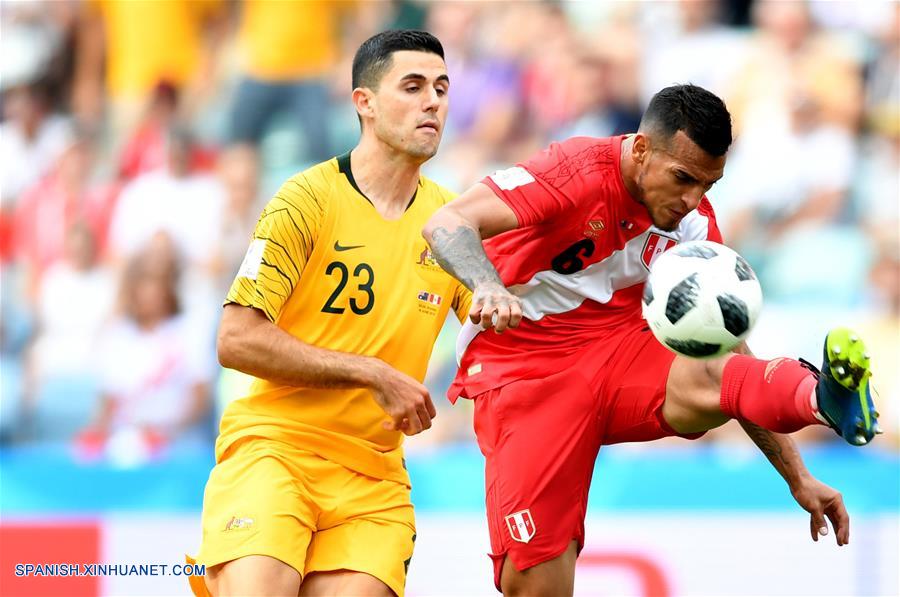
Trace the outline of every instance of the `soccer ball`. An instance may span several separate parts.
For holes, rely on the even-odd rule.
[[[735,348],[748,335],[756,321],[762,304],[762,291],[756,276],[747,262],[734,251],[723,245],[708,241],[690,241],[676,246],[660,255],[653,264],[642,297],[643,315],[656,338],[669,349],[684,356],[696,358],[711,358],[725,354]]]

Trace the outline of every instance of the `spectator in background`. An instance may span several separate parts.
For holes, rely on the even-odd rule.
[[[183,128],[170,128],[166,135],[166,167],[140,176],[123,189],[112,218],[109,235],[110,257],[118,264],[124,263],[139,251],[159,232],[163,232],[171,238],[177,252],[183,261],[189,283],[183,294],[187,316],[201,329],[211,334],[216,312],[209,307],[216,304],[221,297],[216,288],[226,197],[221,181],[211,174],[194,170],[190,162],[194,146],[193,137]]]
[[[217,290],[220,296],[225,296],[246,253],[245,247],[252,238],[254,228],[264,205],[264,199],[260,196],[259,181],[259,163],[256,151],[248,145],[235,145],[225,150],[221,155],[218,162],[218,176],[224,188],[225,198],[224,212],[221,221],[221,229],[218,241],[218,254],[214,259],[213,272],[217,278]]]
[[[177,247],[191,265],[202,269],[208,266],[213,258],[221,225],[224,197],[223,187],[214,176],[194,171],[191,166],[193,138],[185,129],[171,128],[166,133],[165,145],[166,159],[164,168],[140,176],[124,188],[113,215],[110,231],[110,250],[114,260],[123,262],[140,250],[159,230],[169,234]]]
[[[734,70],[729,99],[739,131],[730,160],[730,171],[717,195],[721,209],[720,226],[730,243],[754,262],[770,301],[851,306],[861,298],[859,290],[864,287],[868,247],[865,238],[846,224],[849,213],[849,194],[857,156],[855,133],[862,107],[861,65],[854,54],[833,33],[818,30],[811,21],[806,4],[766,0],[754,5],[754,17],[759,27],[750,40],[746,60]],[[836,270],[856,273],[856,277],[844,277],[839,281],[824,272]]]
[[[13,258],[13,213],[19,194],[36,181],[56,159],[66,143],[69,132],[68,120],[55,112],[59,93],[64,84],[64,17],[65,10],[48,10],[39,3],[3,3],[0,12],[0,87],[2,91],[3,121],[0,125],[0,264],[10,265]],[[8,272],[4,271],[4,286],[11,288]]]
[[[866,83],[866,106],[872,114],[898,118],[896,111],[900,105],[900,3],[893,3],[877,31],[872,46],[872,57],[867,67],[868,75]]]
[[[179,90],[169,81],[160,81],[153,89],[140,120],[126,141],[119,158],[118,174],[121,179],[128,181],[150,172],[165,168],[167,157],[166,145],[167,131],[180,127],[178,114],[179,102]],[[192,143],[189,153],[188,160],[190,169],[194,171],[212,171],[215,161],[215,151]]]
[[[0,125],[0,167],[2,171],[0,178],[3,210],[8,212],[15,204],[20,194],[36,182],[51,169],[70,142],[72,134],[70,123],[65,116],[53,112],[46,88],[37,82],[7,89],[3,93],[3,121]]]
[[[900,102],[893,105],[880,105],[869,114],[869,125],[870,133],[864,141],[858,166],[854,195],[855,210],[863,230],[881,247],[894,247],[894,253],[900,252],[900,202],[897,197],[900,186]]]
[[[466,186],[483,174],[482,169],[498,159],[497,153],[507,149],[507,145],[520,129],[522,107],[519,57],[506,32],[508,21],[503,18],[499,7],[477,3],[451,2],[432,4],[428,16],[428,28],[445,45],[448,71],[453,73],[453,118],[448,121],[446,133],[449,148],[428,167],[429,172],[437,170],[450,188]],[[513,6],[501,8],[518,12],[520,8]]]
[[[233,142],[255,144],[260,141],[275,116],[284,113],[301,126],[306,150],[305,160],[317,162],[332,156],[329,126],[330,100],[326,79],[341,55],[340,24],[350,4],[321,0],[309,0],[297,3],[268,0],[244,0],[240,6],[241,12],[238,39],[241,51],[242,72],[231,113],[230,137]]]
[[[900,250],[900,202],[896,199],[900,186],[900,2],[892,5],[884,20],[873,45],[873,58],[867,66],[865,129],[867,134],[863,139],[860,163],[856,171],[855,198],[856,210],[867,233],[877,241],[882,251],[887,247],[896,257]]]
[[[520,112],[519,66],[515,57],[505,52],[501,40],[492,39],[483,26],[484,18],[496,12],[495,8],[482,6],[476,3],[441,3],[433,6],[429,12],[429,29],[443,40],[447,49],[448,69],[454,74],[453,85],[457,94],[454,98],[454,117],[448,125],[448,133],[453,142],[465,141],[475,145],[486,145],[489,151],[506,141],[510,136]],[[486,21],[493,23],[493,18]]]
[[[33,299],[38,296],[44,272],[67,255],[70,259],[68,231],[76,227],[86,227],[86,234],[90,235],[91,254],[104,252],[109,221],[119,191],[115,184],[99,182],[94,178],[94,149],[91,138],[79,133],[64,151],[48,174],[22,194],[15,215],[15,241],[19,263],[24,267],[27,280],[27,297]]]
[[[523,73],[523,92],[527,110],[527,116],[537,135],[538,144],[551,137],[552,132],[569,122],[575,115],[571,101],[575,93],[576,82],[580,76],[577,59],[579,52],[579,43],[560,6],[544,6],[539,33],[540,47],[532,52]]]
[[[724,91],[736,67],[744,61],[747,47],[746,36],[739,29],[722,26],[722,15],[729,10],[725,2],[714,0],[679,0],[675,2],[645,3],[641,5],[645,21],[642,33],[642,59],[639,69],[643,70],[642,101],[647,102],[656,90],[667,85],[688,81],[708,89]]]
[[[166,81],[159,81],[153,89],[142,117],[126,142],[119,157],[118,176],[127,181],[139,176],[166,167],[166,155],[165,140],[167,131],[176,124],[178,101],[178,89],[172,84]]]
[[[80,439],[81,447],[105,449],[124,444],[144,457],[173,441],[191,436],[204,439],[204,421],[210,407],[210,386],[213,370],[211,345],[202,338],[197,338],[181,314],[178,293],[178,266],[164,238],[159,238],[129,260],[121,282],[121,315],[103,334],[95,360],[100,376],[101,404],[93,425]]]
[[[26,354],[25,379],[25,400],[29,434],[41,440],[65,440],[77,432],[89,419],[95,407],[97,376],[95,361],[100,333],[112,313],[115,300],[115,284],[113,274],[98,263],[96,242],[90,225],[82,221],[74,221],[64,234],[64,255],[47,269],[36,298],[36,329],[32,344]]]
[[[4,392],[18,396],[18,385],[8,381],[17,379],[12,370],[18,366],[17,352],[25,345],[31,330],[29,297],[33,298],[33,288],[26,271],[15,257],[16,209],[21,193],[34,184],[51,169],[70,142],[71,128],[67,118],[52,111],[47,89],[42,84],[24,84],[11,88],[4,88],[2,100],[3,120],[0,124],[0,273],[2,277],[3,299],[0,303],[0,343],[4,353],[11,352],[4,360]],[[8,395],[2,402],[10,404],[12,396]]]
[[[735,180],[730,181],[730,189],[741,183],[746,197],[741,203],[742,215],[734,217],[726,237],[737,246],[745,246],[749,243],[767,244],[781,239],[786,234],[800,226],[820,226],[835,223],[845,214],[856,156],[855,140],[849,130],[829,123],[825,120],[821,104],[805,90],[799,89],[788,112],[789,128],[781,132],[778,143],[769,142],[768,157],[762,157],[762,147],[743,146],[735,151],[736,158],[744,157],[734,169]],[[758,175],[763,160],[773,166],[764,178]]]
[[[0,69],[2,76],[0,83],[4,90],[33,84],[39,81],[50,91],[49,95],[56,97],[57,87],[63,83],[67,45],[66,34],[70,28],[72,3],[57,3],[50,5],[34,2],[8,2],[3,4],[0,13],[0,27],[4,33],[0,41]]]
[[[98,334],[114,309],[115,285],[110,271],[99,264],[95,237],[91,226],[82,221],[74,221],[64,234],[64,252],[61,259],[53,263],[47,270],[37,298],[37,329],[36,338],[30,352],[32,373],[38,383],[49,377],[58,377],[90,371]]]
[[[642,112],[639,95],[640,83],[638,68],[640,53],[638,41],[632,30],[611,30],[597,36],[598,41],[591,45],[586,43],[577,56],[577,70],[581,75],[575,79],[572,98],[573,114],[569,121],[552,134],[552,139],[562,139],[574,136],[589,136],[602,137],[622,134],[638,129]]]
[[[79,26],[73,99],[73,111],[84,124],[97,125],[103,121],[104,103],[108,102],[113,133],[120,135],[133,128],[148,97],[159,81],[164,80],[183,90],[190,101],[186,107],[188,113],[195,111],[212,89],[217,50],[224,32],[225,18],[224,3],[220,0],[202,0],[155,2],[103,0],[84,2]]]

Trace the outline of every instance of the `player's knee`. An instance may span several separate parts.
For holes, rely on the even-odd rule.
[[[723,370],[730,356],[707,360],[700,360],[677,357],[672,365],[666,387],[666,397],[662,413],[667,423],[679,433],[693,433],[708,430],[723,424],[728,418],[721,413],[721,393]]]
[[[725,355],[727,356],[704,360],[683,358],[689,368],[688,377],[697,385],[706,390],[718,391],[721,387],[722,375],[725,364],[732,355]]]
[[[717,391],[721,390],[723,375],[726,363],[734,356],[732,353],[727,355],[713,359],[706,360],[701,362],[705,364],[705,376],[709,384]]]
[[[692,359],[684,357],[676,357],[672,364],[667,384],[667,396],[682,401],[689,401],[694,400],[706,393],[717,395],[720,391],[725,364],[731,355],[719,358],[706,360]]]

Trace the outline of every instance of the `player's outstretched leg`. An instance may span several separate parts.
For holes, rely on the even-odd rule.
[[[857,334],[846,328],[835,328],[827,334],[823,349],[824,357],[821,371],[807,364],[817,378],[816,394],[819,414],[836,433],[853,445],[863,445],[871,441],[875,434],[881,432],[877,419],[878,415],[871,396],[869,380],[871,376],[869,355],[863,342]]]
[[[823,372],[819,372],[814,366],[784,357],[767,361],[744,355],[732,355],[709,361],[676,357],[671,366],[667,386],[663,415],[670,426],[680,433],[693,433],[718,426],[730,418],[744,419],[776,433],[790,433],[812,424],[824,424],[833,428],[848,442],[855,445],[865,444],[878,432],[877,417],[869,391],[869,361],[864,345],[857,335],[843,328],[838,328],[827,334]]]

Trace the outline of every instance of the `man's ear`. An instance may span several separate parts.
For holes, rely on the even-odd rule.
[[[374,118],[374,94],[368,87],[358,87],[353,90],[351,98],[358,114],[362,118]]]
[[[643,164],[648,157],[651,150],[651,145],[650,138],[644,133],[638,132],[635,136],[631,151],[633,160],[638,164]]]

